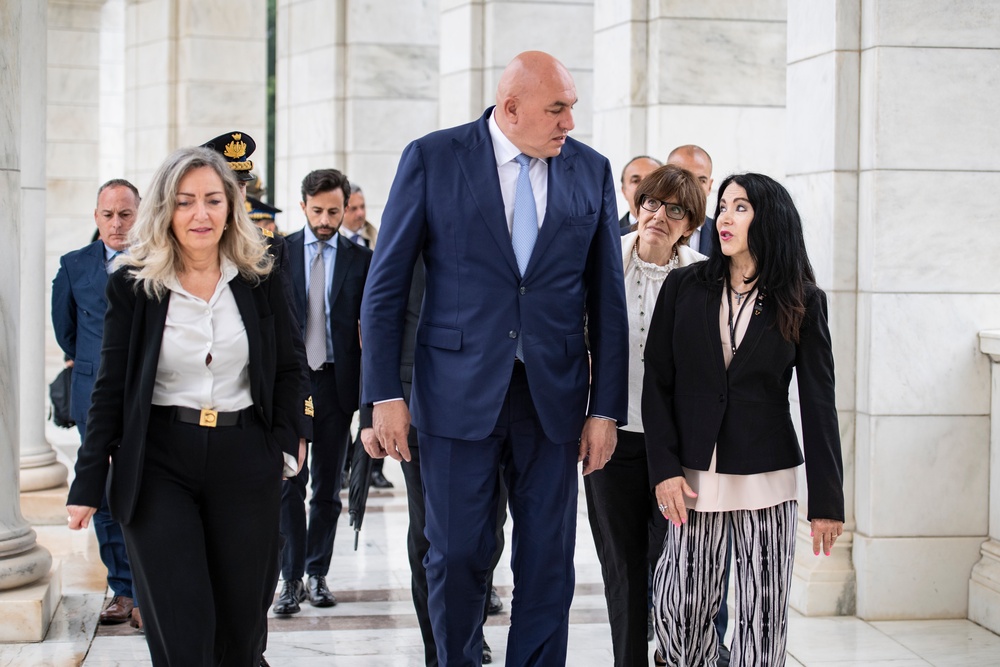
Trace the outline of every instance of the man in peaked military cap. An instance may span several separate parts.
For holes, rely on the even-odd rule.
[[[257,146],[251,135],[238,131],[232,131],[219,136],[201,145],[222,154],[237,178],[244,206],[247,204],[247,184],[257,179],[252,173],[253,163],[250,158]],[[301,394],[303,398],[303,412],[299,416],[300,455],[298,464],[301,469],[306,449],[306,441],[312,441],[312,423],[313,409],[311,393],[311,384],[302,335],[294,309],[290,308],[293,338],[302,373]],[[274,263],[281,280],[287,303],[292,304],[288,260],[283,237],[261,226],[261,232],[267,240],[270,254],[274,257]],[[271,592],[262,603],[261,613],[265,616],[273,601],[273,593],[279,578],[279,553],[274,553],[274,571],[268,575],[272,581]],[[260,638],[261,654],[266,648],[266,622],[262,625],[264,632]],[[266,666],[268,662],[261,656],[261,665]]]
[[[263,230],[269,231],[272,235],[279,233],[276,223],[276,214],[282,212],[282,210],[272,206],[252,196],[248,195],[246,201],[246,209],[251,220],[259,227]]]

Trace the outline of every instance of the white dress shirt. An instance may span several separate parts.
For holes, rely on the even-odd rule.
[[[495,121],[495,109],[490,118],[488,124],[494,150],[501,192],[503,199],[508,232],[512,233],[514,206],[517,179],[520,172],[520,165],[514,160],[521,152],[503,133]],[[548,164],[546,159],[532,158],[529,164],[529,177],[536,205],[538,227],[542,226],[546,210]]]
[[[169,300],[151,404],[162,406],[178,406],[196,409],[208,408],[226,412],[237,411],[252,405],[249,374],[249,351],[245,327],[229,284],[239,273],[232,261],[222,258],[220,279],[211,298],[208,302],[187,292],[175,276],[168,282]],[[206,362],[211,354],[211,363]]]

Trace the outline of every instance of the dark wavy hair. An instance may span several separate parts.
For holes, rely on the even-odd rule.
[[[717,206],[728,186],[734,182],[745,189],[754,215],[748,231],[748,247],[756,267],[756,278],[763,297],[777,309],[776,322],[781,335],[788,341],[797,343],[805,314],[806,287],[815,284],[815,276],[806,251],[800,216],[789,193],[780,183],[765,175],[754,173],[729,175],[719,187]],[[697,269],[700,279],[718,289],[724,289],[729,276],[730,260],[721,250],[717,233],[712,238],[709,259],[699,265]]]

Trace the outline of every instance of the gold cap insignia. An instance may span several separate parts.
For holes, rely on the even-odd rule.
[[[264,228],[260,228],[263,235],[268,238],[273,238],[274,236],[273,232],[269,230]]]
[[[246,154],[246,143],[242,141],[242,133],[235,133],[231,135],[233,139],[233,141],[227,144],[223,153],[225,157],[232,159],[243,158]]]
[[[252,207],[249,201],[245,201],[244,204],[245,209],[248,214],[252,212]]]
[[[314,417],[314,411],[313,400],[310,395],[305,401],[304,408],[304,414],[310,417]]]

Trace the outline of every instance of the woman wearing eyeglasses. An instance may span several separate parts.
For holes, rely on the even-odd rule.
[[[778,666],[785,665],[788,609],[797,527],[800,467],[805,463],[813,551],[827,553],[843,530],[844,502],[841,450],[835,401],[834,368],[825,294],[818,288],[805,248],[800,217],[788,192],[770,177],[752,173],[730,176],[720,186],[716,221],[717,233],[708,262],[670,274],[660,293],[649,327],[642,405],[650,471],[660,512],[670,521],[654,576],[654,615],[658,650],[668,665],[716,665],[719,641],[712,623],[720,605],[728,540],[733,543],[736,620],[730,660],[733,665]],[[797,380],[804,459],[790,414],[789,386],[794,369]]]
[[[705,218],[705,196],[694,175],[679,167],[669,164],[653,171],[641,181],[635,192],[638,216],[637,229],[622,237],[622,249],[629,324],[629,395],[628,424],[619,430],[617,446],[609,463],[584,478],[589,518],[601,566],[610,621],[616,667],[648,666],[647,623],[647,595],[649,566],[657,557],[667,521],[656,511],[656,502],[650,487],[640,405],[646,337],[653,308],[661,286],[671,270],[703,260],[704,256],[688,247],[687,239]]]

